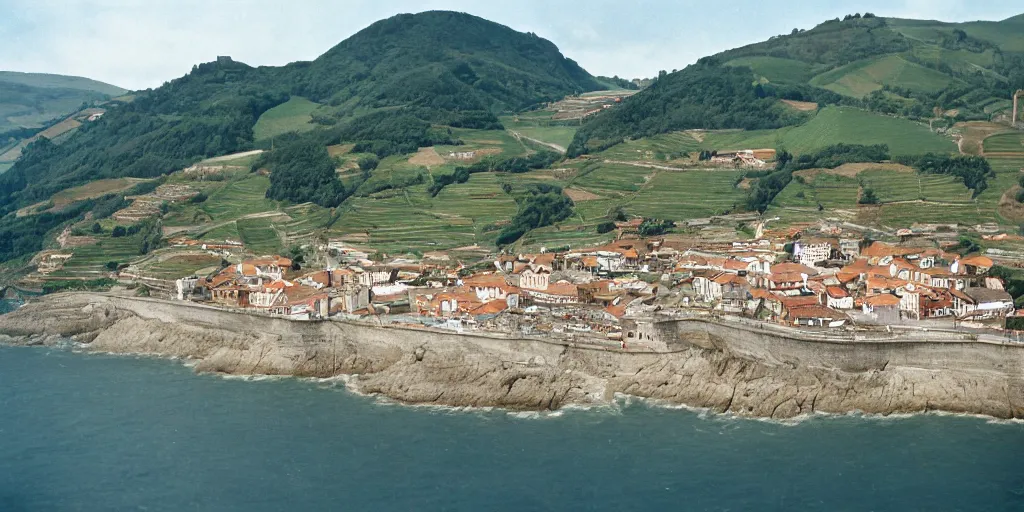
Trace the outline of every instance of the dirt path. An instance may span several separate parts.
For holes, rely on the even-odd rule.
[[[564,155],[568,151],[563,147],[557,144],[546,142],[540,140],[525,136],[515,131],[509,130],[512,135],[518,140],[524,139],[550,148]]]
[[[442,165],[445,163],[445,159],[440,156],[436,151],[434,147],[419,148],[417,153],[411,156],[408,160],[410,164],[422,166],[426,167],[428,170],[432,167]]]
[[[666,166],[641,162],[622,161],[614,160],[607,160],[607,159],[602,162],[613,164],[627,165],[639,167],[655,169],[671,171],[682,171],[687,170],[682,168]]]
[[[249,151],[226,155],[221,156],[208,159],[199,163],[203,164],[207,164],[221,162],[249,156],[261,154],[265,150],[252,150]]]
[[[191,226],[182,226],[164,227],[163,230],[164,235],[170,235],[183,232],[206,232],[238,221],[239,220],[260,218],[284,216],[291,218],[286,212],[275,210],[244,215],[238,218],[213,224],[206,224]]]

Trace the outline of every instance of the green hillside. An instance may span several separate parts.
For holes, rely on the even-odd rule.
[[[752,56],[738,58],[726,62],[726,66],[745,67],[750,68],[755,73],[771,82],[783,82],[800,83],[809,81],[814,75],[810,64],[796,60],[769,56]]]
[[[28,73],[9,71],[0,71],[0,82],[12,83],[47,89],[68,89],[100,93],[112,97],[122,95],[129,91],[119,87],[87,78],[82,77],[40,73]]]
[[[614,78],[593,78],[549,42],[463,13],[432,12],[399,16],[373,24],[313,61],[258,69],[226,58],[195,66],[189,74],[109,109],[102,119],[54,141],[40,140],[0,179],[0,260],[25,261],[30,253],[49,246],[65,226],[92,237],[53,278],[95,276],[109,262],[137,261],[144,272],[173,277],[189,270],[187,259],[155,258],[138,261],[148,236],[161,231],[203,242],[243,241],[252,252],[268,253],[330,238],[392,254],[447,250],[469,261],[497,245],[512,251],[600,244],[616,236],[597,228],[622,214],[685,220],[757,211],[772,217],[773,226],[836,218],[888,231],[917,222],[992,223],[1015,233],[1024,220],[1024,209],[1013,202],[1024,157],[1022,138],[1000,118],[1018,81],[1015,20],[985,24],[948,24],[854,16],[708,57],[680,71],[663,75],[637,94],[585,95],[580,92],[625,84]],[[111,211],[123,207],[123,189],[106,196],[72,194],[97,182],[127,177],[148,179],[133,188],[165,184],[202,193],[194,200],[166,203],[142,235],[114,238]],[[769,152],[756,153],[770,164],[745,167],[711,153],[761,148],[782,150],[777,167]],[[710,233],[697,223],[677,230],[709,239],[734,240],[745,227],[732,221]],[[955,158],[954,135],[966,125],[979,132],[968,136],[985,158]],[[228,166],[208,177],[178,171],[196,162],[244,151],[219,163]],[[875,204],[859,204],[867,188]],[[197,257],[195,267],[220,263]]]
[[[928,126],[903,119],[880,115],[862,110],[848,107],[830,107],[824,109],[807,123],[790,129],[782,136],[780,146],[794,153],[805,153],[821,149],[828,146],[841,143],[870,145],[875,144],[887,144],[894,156],[931,152],[942,153],[951,153],[956,151],[956,146],[950,138],[936,134],[929,130]]]
[[[17,139],[27,138],[33,129],[42,128],[47,122],[74,112],[84,104],[90,104],[104,101],[113,96],[122,95],[127,91],[114,86],[86,78],[47,74],[0,71],[0,143],[0,148],[4,147],[12,136]]]
[[[916,93],[934,94],[960,81],[952,77],[909,61],[897,55],[888,55],[861,60],[829,71],[814,77],[808,82],[812,85],[825,88],[846,96],[863,97],[886,86],[903,88]]]
[[[930,124],[935,128],[947,128],[959,121],[1001,121],[1009,111],[1006,99],[1024,84],[1024,16],[997,22],[950,23],[880,18],[870,14],[856,14],[830,20],[808,30],[800,30],[708,57],[682,70],[660,76],[655,84],[630,98],[622,108],[600,113],[579,129],[568,154],[573,155],[604,149],[625,140],[686,129],[775,129],[803,124],[806,117],[773,109],[779,99],[855,108]],[[936,149],[935,137],[921,136],[919,126],[898,140],[922,139],[922,148]],[[805,134],[795,147],[817,147],[800,141],[832,137],[826,133]],[[894,147],[907,147],[903,142],[895,142]],[[794,129],[797,136],[809,130]]]
[[[320,144],[356,142],[362,150],[383,157],[439,142],[457,142],[439,126],[502,129],[496,114],[600,88],[599,84],[573,61],[564,57],[550,41],[466,14],[435,11],[412,15],[400,15],[377,22],[334,47],[312,62],[300,62],[281,67],[252,67],[226,58],[194,67],[191,73],[153,90],[138,93],[133,102],[110,109],[97,126],[68,138],[61,145],[45,144],[27,148],[24,157],[0,177],[0,208],[7,210],[42,200],[59,190],[102,177],[150,177],[180,169],[199,159],[255,148],[259,139],[307,129]]]

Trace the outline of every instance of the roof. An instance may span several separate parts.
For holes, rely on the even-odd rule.
[[[276,265],[284,267],[287,266],[291,266],[292,262],[290,259],[279,256],[275,256],[271,257],[268,257],[244,261],[243,264],[250,264],[256,266],[261,266]]]
[[[970,266],[990,268],[994,266],[993,260],[985,256],[980,255],[976,255],[967,257],[961,260],[961,264]]]
[[[755,299],[759,299],[772,300],[778,301],[779,297],[771,292],[762,288],[753,288],[749,290],[750,296]]]
[[[864,299],[865,303],[872,307],[898,306],[900,302],[900,298],[890,294],[879,294],[877,295],[869,296]]]
[[[792,272],[785,273],[774,273],[770,275],[769,280],[774,283],[799,282],[803,282],[803,277],[800,273]]]
[[[847,315],[834,309],[819,305],[811,305],[794,308],[789,310],[789,318],[794,319],[828,319],[833,320],[848,319]]]
[[[846,298],[850,296],[848,292],[844,288],[836,286],[830,286],[826,288],[826,292],[829,297],[836,299],[842,298]]]
[[[502,300],[492,300],[470,310],[470,314],[475,315],[495,314],[507,310],[508,306],[506,302]]]
[[[1012,302],[1013,300],[1012,296],[1004,290],[1000,290],[988,288],[974,287],[969,287],[964,290],[964,293],[979,303],[988,302],[992,302],[1007,301]]]
[[[508,288],[509,286],[504,275],[492,273],[490,274],[477,274],[470,276],[463,281],[464,285],[473,288]]]
[[[807,274],[810,276],[819,274],[818,270],[808,266],[797,263],[788,262],[772,265],[770,268],[772,274],[781,273],[786,273]]]
[[[926,248],[908,247],[904,247],[896,246],[877,241],[861,251],[861,256],[872,258],[879,258],[889,256],[903,256],[922,253]]]
[[[555,253],[544,253],[540,254],[533,258],[531,262],[536,265],[542,265],[550,267],[554,263],[555,259]]]
[[[780,301],[786,309],[789,309],[803,307],[814,305],[818,305],[819,303],[818,297],[813,295],[807,296],[798,296],[788,297],[784,296],[779,298]]]
[[[711,279],[714,282],[720,285],[730,283],[746,283],[746,280],[739,276],[735,274],[727,273],[723,273],[718,275]]]
[[[729,259],[724,263],[724,268],[728,270],[745,270],[749,267],[749,263],[739,260],[733,259]]]
[[[605,307],[604,311],[610,314],[616,318],[621,318],[625,315],[626,305],[624,301],[617,305],[610,305]]]
[[[557,282],[559,283],[550,284],[548,288],[545,292],[554,295],[570,295],[574,296],[578,294],[578,290],[575,285],[567,282]]]

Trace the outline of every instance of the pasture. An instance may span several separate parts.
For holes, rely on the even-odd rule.
[[[797,60],[766,56],[751,56],[738,58],[729,61],[724,65],[749,67],[757,74],[772,82],[781,82],[802,83],[806,82],[812,78],[811,65]]]
[[[303,97],[293,96],[286,102],[268,110],[261,115],[253,129],[255,140],[262,140],[290,132],[301,132],[313,129],[317,126],[311,123],[311,113],[321,106]]]
[[[952,84],[953,80],[945,74],[908,61],[898,55],[887,55],[860,60],[816,76],[810,80],[810,84],[828,89],[840,94],[853,97],[863,97],[886,85],[899,87],[922,93],[935,93]]]

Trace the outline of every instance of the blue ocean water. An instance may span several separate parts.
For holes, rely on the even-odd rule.
[[[51,348],[0,348],[0,511],[52,510],[245,511],[280,510],[685,510],[1024,511],[1024,425],[953,416],[929,416],[900,419],[814,418],[792,425],[727,418],[649,406],[641,402],[531,419],[501,411],[469,412],[387,405],[345,392],[340,384],[289,379],[250,381],[195,374],[176,362],[143,358],[84,355]]]

